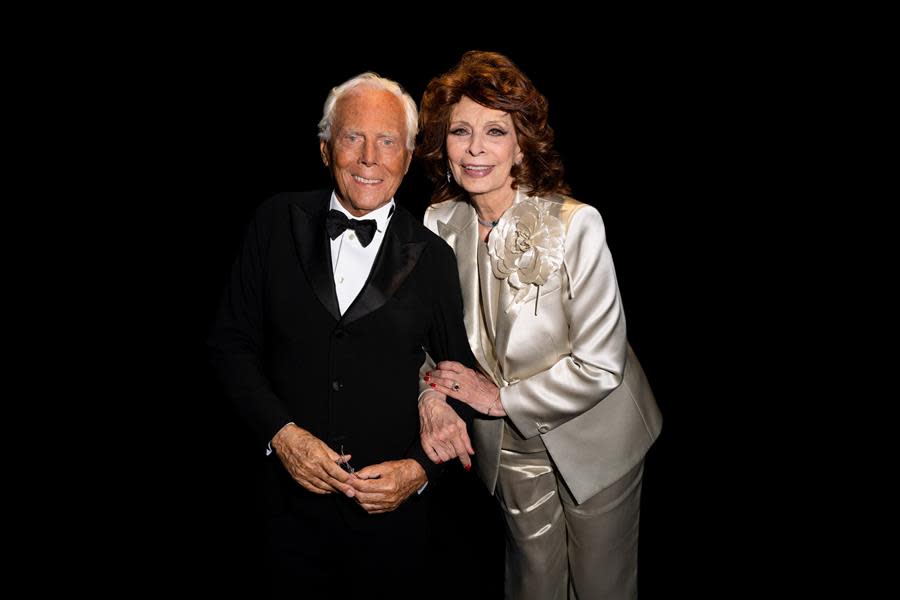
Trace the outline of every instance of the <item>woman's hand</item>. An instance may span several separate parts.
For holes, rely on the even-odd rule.
[[[425,375],[424,380],[435,390],[464,402],[480,413],[492,416],[506,416],[505,411],[500,401],[500,395],[498,387],[481,373],[468,368],[456,361],[442,361],[436,365],[436,368]]]

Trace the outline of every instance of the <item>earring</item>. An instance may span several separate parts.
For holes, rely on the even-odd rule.
[[[448,166],[447,173],[447,180],[449,184],[451,181],[451,172]]]

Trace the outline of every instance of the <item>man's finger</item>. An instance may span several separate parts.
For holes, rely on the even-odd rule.
[[[343,468],[336,463],[327,461],[321,464],[322,471],[329,477],[341,483],[345,483],[350,479],[351,475]]]
[[[422,437],[421,443],[422,447],[425,452],[427,457],[434,463],[436,464],[443,461],[434,450],[432,446],[433,440],[430,436]]]
[[[460,437],[457,437],[452,440],[452,445],[454,452],[455,457],[459,457],[463,464],[467,464],[469,455],[468,455],[466,446]]]
[[[472,456],[475,453],[473,448],[464,423],[460,425],[457,435],[451,439],[458,456],[460,451],[464,451]]]
[[[329,460],[336,462],[340,462],[340,459],[349,460],[351,456],[350,454],[346,454],[342,455],[323,443],[322,446]]]
[[[467,471],[471,469],[471,461],[468,454],[464,442],[459,438],[455,438],[453,444],[456,455]]]
[[[366,480],[377,479],[381,477],[383,473],[381,468],[375,465],[369,465],[355,472],[355,475],[360,479]]]
[[[317,493],[330,493],[336,491],[334,488],[325,481],[318,477],[312,474],[306,474],[301,479],[297,479],[298,483],[310,491],[317,491]]]
[[[381,478],[361,478],[353,482],[353,486],[357,493],[357,497],[365,500],[369,495],[376,494],[380,495],[385,493],[390,486],[390,483]]]
[[[452,459],[455,455],[455,453],[450,451],[449,446],[445,443],[439,440],[434,440],[432,445],[441,462],[446,462]]]

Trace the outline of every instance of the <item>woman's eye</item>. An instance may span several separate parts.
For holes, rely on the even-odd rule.
[[[501,136],[506,135],[506,131],[499,128],[491,128],[488,132],[489,135],[496,136]]]
[[[450,134],[458,136],[462,135],[466,135],[468,132],[466,129],[462,128],[456,128],[450,130]]]

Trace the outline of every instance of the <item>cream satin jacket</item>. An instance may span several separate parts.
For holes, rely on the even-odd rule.
[[[642,368],[626,340],[625,320],[603,222],[597,209],[564,196],[531,197],[519,191],[514,203],[531,202],[562,222],[564,239],[563,264],[539,287],[532,284],[519,291],[493,273],[487,245],[479,242],[476,212],[467,202],[451,200],[429,207],[424,217],[425,225],[445,240],[456,254],[464,304],[466,329],[471,347],[484,373],[500,387],[501,401],[510,420],[524,439],[539,435],[573,495],[579,503],[595,495],[638,464],[660,432],[662,419]],[[480,476],[493,494],[497,479],[504,419],[477,418],[472,433]]]

